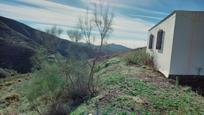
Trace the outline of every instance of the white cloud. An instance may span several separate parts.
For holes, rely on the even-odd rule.
[[[83,3],[87,6],[89,6],[95,4],[107,4],[107,2],[109,6],[110,5],[112,7],[126,7],[126,5],[121,3],[122,2],[117,1],[117,2],[113,0],[81,0],[82,4]]]
[[[108,39],[107,42],[109,44],[116,43],[127,47],[133,49],[142,47],[146,46],[147,43],[146,40],[141,40],[133,39],[129,40],[123,39],[118,39],[112,38],[114,39]],[[100,44],[100,42],[98,39],[95,44],[98,45]]]
[[[52,2],[41,0],[34,0],[36,1],[29,0],[30,3],[44,8],[38,8],[21,5],[23,6],[20,6],[16,5],[0,4],[0,13],[1,15],[20,20],[32,21],[38,23],[44,23],[62,25],[72,25],[76,23],[76,17],[81,16],[79,15],[83,14],[83,9],[76,8],[70,7],[63,5],[57,4]],[[20,1],[27,2],[28,2],[28,1],[24,0],[22,0]]]
[[[22,5],[8,4],[0,3],[0,15],[19,20],[24,21],[32,22],[33,23],[29,23],[32,27],[43,30],[49,27],[53,24],[61,25],[64,28],[68,27],[70,29],[74,26],[76,25],[78,17],[84,14],[85,10],[86,9],[72,7],[67,5],[64,5],[56,3],[50,1],[40,0],[21,0],[19,1],[23,2],[35,5],[35,6],[39,6],[41,8]],[[115,43],[124,45],[129,47],[134,48],[141,46],[144,46],[145,42],[144,41],[147,36],[147,30],[154,24],[147,22],[146,22],[140,19],[135,19],[127,17],[122,15],[116,14],[115,20],[114,23],[114,29],[113,36],[109,40],[110,43]],[[65,38],[65,35],[61,37]]]
[[[149,22],[144,21],[140,19],[132,18],[126,17],[121,15],[117,15],[115,18],[114,27],[117,29],[128,30],[134,32],[136,31],[141,32],[146,32],[153,24]]]
[[[159,17],[151,16],[142,15],[132,14],[131,16],[142,18],[153,19],[157,20],[161,20],[163,18]]]
[[[147,41],[145,40],[140,40],[134,39],[128,40],[124,39],[112,38],[113,39],[108,39],[107,38],[106,43],[111,44],[113,43],[116,44],[122,45],[132,49],[140,48],[141,47],[145,47],[147,43]],[[96,45],[100,45],[100,40],[99,39],[95,39],[97,40],[93,43]],[[63,35],[62,36],[63,39],[67,39],[70,40],[65,34]],[[80,41],[83,42],[85,41]]]

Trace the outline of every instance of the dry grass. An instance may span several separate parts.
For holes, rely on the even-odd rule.
[[[152,56],[148,54],[147,54],[145,49],[139,49],[126,55],[125,58],[124,58],[127,64],[131,64],[142,65],[146,65],[153,68],[155,67],[154,63],[154,59],[153,56]]]

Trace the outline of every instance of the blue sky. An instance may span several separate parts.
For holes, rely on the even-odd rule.
[[[134,48],[146,45],[146,40],[148,36],[148,29],[161,20],[174,10],[199,10],[204,11],[204,0],[108,0],[114,12],[115,16],[114,23],[113,28],[114,26],[114,31],[108,41],[108,43],[115,43],[124,45],[131,48]],[[17,20],[37,29],[44,30],[51,27],[53,25],[57,25],[62,28],[68,30],[74,28],[77,22],[78,17],[83,16],[85,11],[87,7],[92,8],[93,4],[97,2],[97,0],[0,0],[0,15]],[[64,33],[61,37],[68,40],[68,36]]]

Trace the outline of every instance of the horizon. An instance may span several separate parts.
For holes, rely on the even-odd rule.
[[[148,30],[153,26],[159,22],[175,10],[202,11],[204,10],[204,1],[200,0],[193,0],[179,1],[175,0],[169,1],[165,0],[131,0],[127,1],[119,0],[109,0],[110,5],[115,15],[113,28],[115,28],[111,36],[108,40],[108,44],[117,44],[125,46],[129,48],[136,48],[141,47],[146,45],[146,40],[148,37]],[[93,4],[97,2],[97,0],[28,0],[14,0],[10,1],[6,0],[1,0],[0,7],[0,16],[2,16],[13,19],[39,30],[44,31],[49,28],[51,28],[54,24],[63,29],[69,30],[74,29],[77,22],[78,17],[83,15],[88,6],[92,11]],[[65,33],[59,37],[69,40],[67,35]]]

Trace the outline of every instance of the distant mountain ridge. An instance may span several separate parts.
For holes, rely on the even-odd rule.
[[[14,20],[0,16],[0,68],[4,68],[13,69],[19,72],[23,73],[30,72],[33,65],[31,58],[31,57],[35,55],[36,51],[40,48],[48,49],[47,50],[48,52],[52,51],[52,53],[58,53],[65,57],[84,58],[89,58],[93,57],[98,53],[93,49],[91,48],[86,45],[83,45],[79,43],[75,43],[64,39],[61,39],[55,36],[47,34],[47,33],[34,29],[24,24]],[[129,49],[123,46],[119,45],[111,44],[113,45],[108,45],[108,47],[104,47],[104,51],[101,55],[109,54],[124,51],[128,51]]]
[[[126,52],[130,50],[130,48],[128,48],[122,45],[115,44],[113,43],[114,44],[109,44],[102,48],[106,51],[111,52],[113,53],[116,52],[118,53],[119,52]]]

